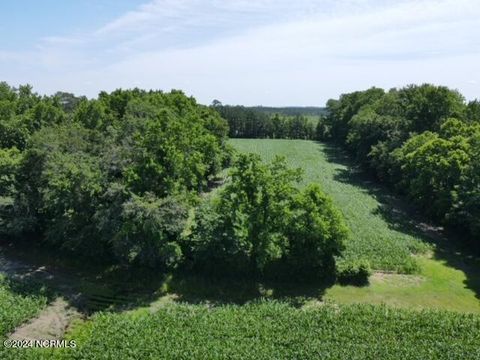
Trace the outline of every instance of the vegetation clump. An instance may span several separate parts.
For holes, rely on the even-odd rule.
[[[202,268],[229,268],[233,273],[264,274],[276,267],[289,268],[288,272],[316,275],[334,268],[334,256],[339,255],[348,232],[338,211],[334,209],[330,199],[315,185],[300,192],[293,184],[301,178],[298,171],[288,169],[284,161],[277,160],[267,167],[255,155],[240,155],[231,170],[231,180],[217,197],[202,204],[200,194],[209,190],[209,184],[230,161],[231,151],[226,142],[228,124],[212,107],[202,106],[179,91],[164,93],[160,91],[118,90],[111,93],[102,92],[97,99],[90,100],[63,93],[41,97],[31,91],[30,86],[13,89],[1,82],[0,87],[0,137],[3,141],[0,151],[0,211],[3,234],[14,238],[41,242],[72,253],[127,265],[147,266],[170,270],[189,263]],[[196,206],[198,210],[192,227],[192,211]]]
[[[259,155],[249,154],[240,154],[236,160],[230,173],[230,180],[221,191],[206,204],[198,209],[197,220],[190,243],[190,247],[195,264],[215,270],[221,269],[237,273],[281,273],[282,269],[287,273],[313,277],[330,272],[334,269],[334,257],[341,253],[349,233],[342,216],[334,207],[330,198],[323,193],[318,185],[312,184],[300,191],[296,185],[301,178],[300,171],[289,169],[286,165],[285,159],[278,157],[269,164],[262,163]]]
[[[368,260],[362,259],[358,259],[360,260],[346,261],[345,260],[337,262],[336,270],[336,274],[338,281],[342,284],[351,284],[364,285],[368,283],[368,279],[372,272],[369,261]]]
[[[190,209],[198,200],[198,194],[208,189],[209,183],[228,162],[230,157],[225,140],[228,129],[225,121],[214,111],[177,91],[170,92],[133,90],[117,90],[109,94],[102,92],[97,99],[90,100],[58,94],[50,97],[40,97],[27,86],[14,89],[1,82],[0,87],[0,138],[3,142],[0,151],[0,184],[2,231],[6,236],[45,243],[68,252],[129,264],[158,267],[167,269],[176,267],[183,257],[179,242]]]

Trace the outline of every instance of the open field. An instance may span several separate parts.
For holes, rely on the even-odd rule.
[[[345,253],[345,259],[367,259],[374,269],[408,273],[415,272],[417,265],[411,254],[427,251],[429,247],[418,235],[396,229],[397,225],[387,221],[382,213],[389,204],[383,203],[390,195],[382,189],[378,188],[373,184],[360,178],[349,165],[348,158],[340,151],[333,147],[311,141],[295,140],[288,140],[232,139],[231,143],[240,151],[257,153],[266,161],[272,160],[276,155],[285,156],[291,167],[301,167],[304,171],[304,184],[315,182],[320,184],[326,193],[330,195],[345,217],[352,234],[351,240],[347,245]]]
[[[0,349],[0,358],[16,359],[128,358],[199,358],[236,359],[304,358],[347,359],[357,358],[408,359],[475,359],[479,357],[480,331],[480,267],[476,259],[446,245],[442,237],[425,224],[418,224],[399,200],[354,170],[346,157],[332,147],[314,142],[289,140],[231,140],[237,150],[258,152],[266,160],[277,154],[285,155],[291,165],[305,169],[304,183],[319,182],[344,214],[352,231],[345,261],[361,258],[368,259],[377,270],[370,278],[367,286],[344,286],[337,284],[312,284],[306,285],[260,282],[253,280],[216,280],[194,276],[155,274],[133,274],[137,285],[144,285],[145,289],[133,290],[123,275],[117,279],[113,273],[106,277],[84,273],[79,276],[72,272],[67,276],[61,266],[56,266],[62,275],[48,285],[61,292],[64,287],[58,282],[67,281],[70,292],[78,293],[86,299],[88,308],[82,317],[69,325],[65,339],[76,341],[76,349]],[[2,280],[0,284],[0,320],[3,340],[15,328],[38,315],[52,300],[45,288]],[[100,298],[106,302],[101,307],[89,305],[88,300]],[[104,288],[107,283],[113,287],[106,298]],[[41,252],[34,257],[41,262]],[[421,232],[421,225],[428,229]]]
[[[326,290],[323,300],[346,304],[354,303],[385,304],[392,306],[404,308],[428,309],[430,308],[452,310],[460,312],[470,312],[480,314],[480,301],[478,297],[478,283],[472,288],[467,287],[470,281],[463,271],[448,266],[444,260],[435,260],[422,257],[418,259],[421,272],[417,275],[410,275],[375,273],[370,279],[369,285],[361,287],[355,286],[344,286],[336,285]],[[479,274],[477,269],[473,274]]]
[[[386,189],[376,184],[367,177],[356,171],[345,154],[333,146],[310,141],[294,140],[266,140],[234,139],[230,141],[239,151],[259,153],[264,160],[270,160],[277,155],[285,156],[291,166],[303,168],[305,172],[304,183],[317,182],[331,196],[338,207],[343,213],[352,232],[351,241],[346,245],[345,262],[361,258],[367,259],[375,269],[381,272],[390,271],[415,275],[405,276],[378,273],[371,277],[369,286],[360,287],[336,285],[326,290],[324,298],[337,303],[384,303],[398,307],[435,308],[480,313],[480,262],[471,256],[451,247],[447,240],[427,225],[413,219],[406,206]]]
[[[449,359],[474,359],[480,357],[480,318],[470,315],[436,312],[393,311],[385,307],[361,306],[324,306],[311,309],[299,309],[274,301],[262,301],[241,306],[227,305],[212,308],[204,305],[166,305],[154,313],[146,309],[122,314],[98,314],[87,323],[78,325],[69,335],[67,339],[75,339],[79,346],[74,349],[65,349],[53,352],[56,358],[96,359],[101,358],[116,359],[122,354],[132,359],[154,358],[171,359],[273,359],[301,358],[350,359],[381,358],[386,359],[424,359],[428,358]],[[27,355],[45,356],[49,351],[39,351]]]

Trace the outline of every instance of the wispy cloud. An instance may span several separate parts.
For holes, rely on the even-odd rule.
[[[94,95],[101,89],[138,86],[149,88],[182,88],[207,103],[215,97],[230,103],[298,104],[319,104],[341,92],[375,85],[389,87],[424,81],[446,84],[464,91],[468,97],[478,97],[473,86],[464,86],[470,79],[479,77],[480,49],[478,19],[480,15],[480,2],[473,0],[375,1],[371,0],[330,1],[242,0],[155,0],[121,16],[91,32],[64,37],[53,36],[45,39],[34,49],[29,49],[29,53],[5,54],[0,51],[0,76],[15,83],[29,81],[43,91],[52,91],[59,88]]]

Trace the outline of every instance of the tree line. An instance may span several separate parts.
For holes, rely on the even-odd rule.
[[[229,127],[229,137],[234,138],[252,138],[313,139],[316,137],[316,130],[315,121],[301,114],[289,115],[284,115],[277,112],[273,113],[263,111],[258,108],[252,108],[241,106],[222,105],[220,102],[216,101],[211,105],[222,117],[227,120]]]
[[[480,249],[480,164],[478,160],[480,153],[480,102],[476,100],[467,102],[459,92],[446,87],[423,84],[386,91],[376,88],[341,95],[339,99],[327,101],[328,114],[318,125],[318,134],[320,139],[334,140],[347,148],[363,166],[369,169],[382,181],[391,185],[400,193],[405,195],[430,217],[452,229],[462,238],[467,238],[476,250]]]
[[[324,107],[304,106],[294,106],[280,107],[258,106],[251,106],[249,108],[255,111],[262,112],[268,114],[277,114],[287,116],[295,116],[300,115],[318,118],[318,117],[326,115],[326,110]]]
[[[348,236],[348,230],[341,215],[326,195],[314,184],[301,191],[295,185],[300,179],[300,171],[287,168],[284,158],[264,165],[257,156],[237,154],[227,144],[228,124],[213,107],[203,106],[176,89],[169,92],[119,89],[109,93],[101,92],[95,100],[59,92],[52,96],[41,96],[33,92],[30,86],[11,87],[5,83],[0,84],[0,235],[15,241],[35,242],[70,254],[94,258],[129,266],[147,266],[165,270],[193,268],[210,272],[256,275],[278,274],[281,268],[284,274],[299,273],[316,276],[334,271],[334,257],[339,255]],[[206,195],[220,171],[228,166],[232,169],[224,187],[213,194]]]

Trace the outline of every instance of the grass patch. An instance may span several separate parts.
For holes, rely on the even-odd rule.
[[[418,275],[408,275],[377,273],[370,277],[370,284],[364,287],[336,285],[326,290],[324,300],[342,304],[362,303],[375,304],[386,304],[397,307],[406,308],[415,308],[419,309],[432,308],[465,312],[480,313],[480,302],[476,296],[475,291],[465,286],[467,279],[464,272],[447,266],[445,262],[422,257],[418,259],[421,270]]]

